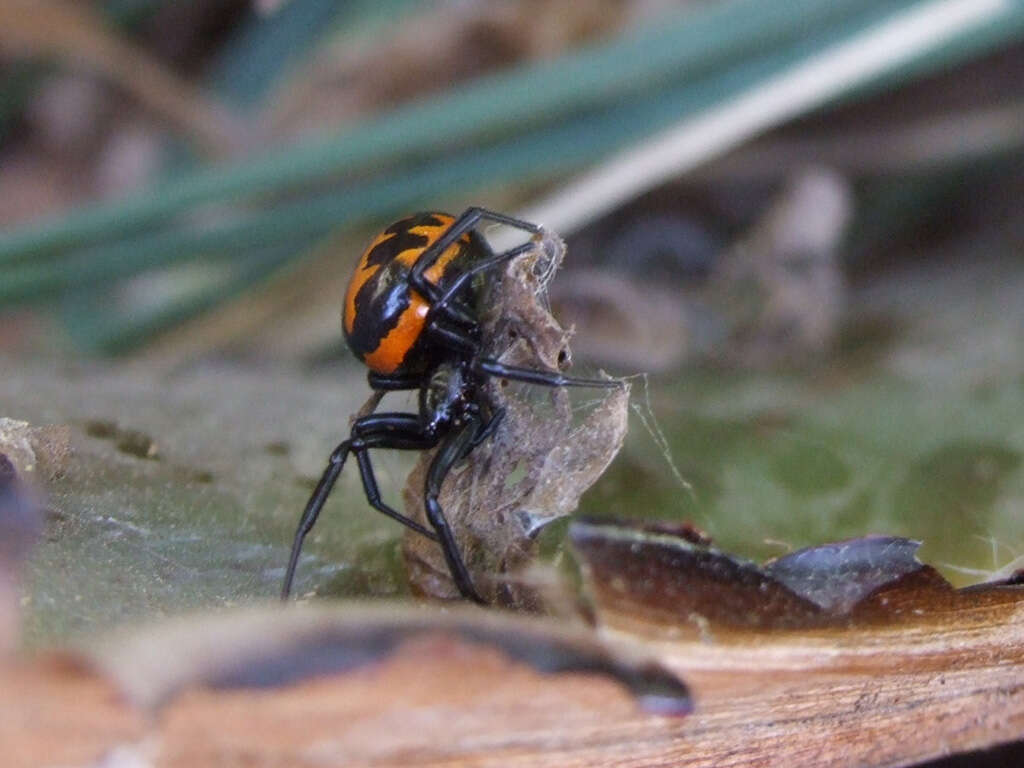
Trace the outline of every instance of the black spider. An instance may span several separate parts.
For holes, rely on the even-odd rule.
[[[542,232],[540,226],[480,208],[469,208],[457,218],[441,213],[420,213],[397,222],[376,237],[361,258],[347,290],[343,311],[343,330],[353,353],[369,367],[368,382],[377,392],[419,389],[419,413],[386,412],[367,415],[354,421],[349,438],[337,446],[299,521],[282,589],[282,599],[289,595],[304,538],[310,532],[350,452],[356,455],[367,500],[372,507],[440,544],[455,584],[465,598],[484,603],[473,584],[449,524],[438,501],[441,486],[452,467],[492,434],[505,413],[502,409],[493,410],[482,396],[482,384],[491,376],[549,386],[619,387],[617,380],[572,378],[555,371],[507,366],[481,355],[481,329],[473,309],[479,304],[474,276],[503,264],[533,248],[531,241],[497,254],[474,229],[484,219],[535,234]],[[438,448],[427,473],[424,500],[430,530],[382,502],[368,451],[375,448],[423,450]]]

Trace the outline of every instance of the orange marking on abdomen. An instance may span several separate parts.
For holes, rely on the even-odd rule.
[[[449,264],[462,252],[461,243],[457,241],[444,252],[429,269],[425,271],[424,275],[428,281],[436,285],[440,280]]]
[[[383,338],[377,348],[363,359],[365,364],[378,373],[393,373],[401,364],[405,355],[417,341],[424,330],[426,316],[430,307],[426,299],[417,292],[410,289],[410,304],[399,317],[397,325]],[[450,246],[424,274],[429,283],[437,284],[448,266],[462,251],[461,245],[457,243]],[[397,255],[395,259],[411,267],[423,249],[410,249]]]
[[[423,331],[430,306],[424,297],[410,288],[409,292],[410,304],[401,314],[395,327],[382,338],[376,349],[366,354],[362,361],[373,371],[385,374],[393,373],[400,367],[406,355],[418,340]],[[352,333],[357,313],[355,302],[360,289],[385,265],[365,265],[374,248],[395,235],[382,233],[370,245],[360,261],[346,294],[344,317],[344,326],[347,333]],[[454,219],[444,214],[433,214],[441,222],[437,225],[427,224],[409,228],[408,233],[423,236],[426,240],[426,245],[405,249],[391,259],[411,269],[425,250],[447,231]],[[448,267],[469,246],[470,238],[468,232],[446,249],[423,274],[430,283],[438,285]]]
[[[394,233],[385,232],[378,235],[364,252],[358,264],[348,287],[345,298],[343,324],[346,332],[351,333],[354,326],[356,311],[355,300],[359,291],[367,281],[380,269],[380,265],[367,265],[366,263],[372,251],[379,245],[395,236]]]
[[[423,331],[426,316],[429,310],[429,305],[419,294],[413,291],[410,295],[410,305],[399,317],[397,325],[383,338],[376,349],[365,356],[364,361],[369,368],[377,373],[386,374],[394,373],[400,366],[407,353],[417,341]]]

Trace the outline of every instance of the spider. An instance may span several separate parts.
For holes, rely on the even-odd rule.
[[[553,387],[620,387],[619,380],[567,377],[558,371],[509,366],[483,355],[480,323],[476,315],[480,288],[473,277],[506,263],[532,249],[532,240],[497,254],[474,228],[486,221],[518,229],[535,236],[542,232],[540,226],[474,206],[457,217],[437,212],[419,213],[396,222],[379,234],[361,257],[347,290],[342,313],[343,334],[354,355],[367,365],[369,386],[379,394],[397,390],[418,390],[418,413],[392,412],[371,413],[353,421],[350,436],[336,447],[299,520],[283,584],[282,599],[289,597],[303,542],[314,524],[350,453],[355,455],[369,506],[439,544],[454,582],[463,597],[483,605],[484,601],[477,592],[437,497],[450,470],[493,433],[504,416],[504,409],[492,407],[483,396],[483,385],[489,376]],[[376,448],[411,450],[438,449],[428,469],[424,493],[427,527],[391,508],[381,499],[369,452]]]

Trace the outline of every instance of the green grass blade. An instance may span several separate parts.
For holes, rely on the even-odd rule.
[[[483,78],[453,94],[401,108],[329,140],[271,152],[259,160],[199,170],[118,203],[90,208],[0,237],[0,263],[133,232],[207,201],[280,193],[315,180],[391,165],[403,158],[429,155],[457,144],[489,139],[613,101],[638,90],[655,89],[672,77],[700,77],[724,63],[759,54],[812,32],[818,27],[841,26],[844,17],[867,7],[890,7],[895,3],[859,0],[796,0],[780,5],[771,0],[730,0],[633,32],[603,46],[582,50],[552,62]]]

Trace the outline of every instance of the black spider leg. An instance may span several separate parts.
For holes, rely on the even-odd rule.
[[[358,420],[352,426],[350,438],[341,443],[331,454],[326,467],[304,510],[294,536],[293,545],[282,588],[282,599],[286,599],[290,593],[304,539],[315,524],[322,508],[343,468],[349,453],[355,453],[368,503],[375,509],[433,540],[439,539],[435,533],[383,503],[374,475],[368,452],[372,448],[423,450],[434,447],[438,438],[423,434],[418,414],[398,413],[371,414]]]
[[[420,389],[424,382],[424,377],[421,373],[411,374],[383,374],[370,370],[367,376],[370,387],[378,391],[395,391]]]
[[[432,335],[442,341],[449,348],[463,352],[472,358],[470,366],[475,373],[481,373],[506,379],[553,387],[583,387],[618,388],[623,386],[623,382],[617,379],[593,379],[567,376],[555,370],[537,369],[507,365],[493,359],[475,357],[479,352],[479,344],[468,334],[456,328],[436,323],[431,328]]]
[[[499,408],[492,414],[488,420],[481,422],[477,432],[469,444],[466,451],[466,455],[490,437],[496,430],[503,420],[506,414],[506,408]]]
[[[412,287],[434,305],[440,297],[439,289],[425,278],[425,273],[449,247],[464,234],[472,230],[482,221],[486,220],[505,225],[534,234],[540,233],[541,229],[538,225],[478,207],[472,207],[465,210],[434,243],[430,244],[418,257],[410,272],[409,282]]]
[[[478,208],[470,208],[459,217],[442,236],[419,256],[410,276],[410,282],[416,290],[421,290],[414,280],[419,269],[419,276],[424,284],[423,293],[430,296],[431,304],[426,320],[426,328],[449,347],[475,357],[479,352],[479,344],[465,331],[449,322],[443,322],[441,318],[475,326],[473,318],[467,316],[455,302],[456,297],[474,275],[509,261],[533,248],[534,242],[524,243],[495,255],[482,238],[477,239],[479,244],[489,255],[439,288],[422,278],[422,274],[456,238],[485,218],[536,234],[542,229],[537,225]],[[555,387],[565,386],[615,388],[622,387],[622,382],[612,379],[591,379],[565,376],[559,372],[511,366],[486,358],[476,358],[473,363],[474,370],[508,379]],[[487,433],[476,442],[481,442],[492,432],[494,427],[487,424]]]
[[[623,386],[623,382],[617,379],[591,379],[566,376],[557,371],[537,369],[506,365],[496,360],[485,358],[477,358],[471,362],[472,369],[476,372],[511,380],[553,387],[584,387],[619,388]]]
[[[479,249],[488,255],[464,271],[458,273],[455,278],[438,286],[428,283],[433,293],[433,298],[425,322],[427,332],[445,341],[446,345],[464,353],[473,354],[477,353],[476,342],[465,343],[465,339],[478,328],[478,321],[459,299],[459,294],[464,290],[475,275],[505,263],[534,248],[534,242],[523,243],[499,254],[494,254],[485,240],[475,232],[470,232]],[[454,335],[447,334],[448,330],[454,331]]]
[[[461,595],[479,604],[486,604],[473,585],[469,572],[461,555],[453,533],[438,500],[443,482],[453,466],[471,451],[482,427],[479,417],[473,416],[459,429],[449,433],[444,439],[428,470],[426,482],[425,501],[427,518],[437,533],[440,545],[450,572]]]
[[[509,261],[530,250],[534,247],[534,242],[527,242],[496,255],[492,254],[461,273],[454,279],[444,285],[443,290],[431,304],[430,313],[436,313],[446,311],[455,297],[466,285],[471,278],[477,274]]]
[[[479,346],[470,334],[479,325],[457,300],[457,295],[468,283],[473,276],[510,260],[533,248],[533,243],[524,243],[500,254],[493,254],[460,274],[449,283],[445,284],[443,290],[429,309],[425,321],[426,331],[433,337],[442,341],[446,346],[471,356],[477,354]]]

